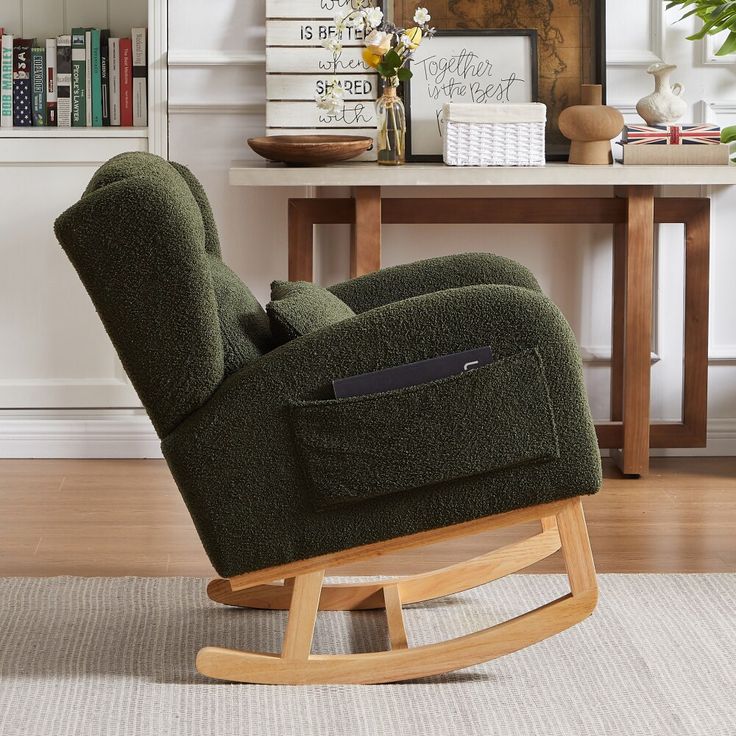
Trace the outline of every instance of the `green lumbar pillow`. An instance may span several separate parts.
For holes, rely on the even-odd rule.
[[[270,320],[272,333],[279,342],[284,343],[354,316],[355,312],[346,304],[328,290],[310,282],[298,281],[294,282],[282,281],[274,281],[271,286],[271,302],[265,307]]]

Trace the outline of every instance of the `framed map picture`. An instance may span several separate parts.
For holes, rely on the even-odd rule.
[[[559,131],[558,116],[566,107],[579,104],[581,84],[605,84],[605,0],[526,0],[519,2],[498,0],[422,0],[421,5],[426,6],[431,15],[431,24],[441,30],[466,29],[536,29],[538,42],[539,100],[547,105],[547,155],[550,160],[565,160],[569,151],[569,143]],[[417,0],[392,0],[392,17],[399,26],[411,26]]]
[[[442,111],[445,103],[468,103],[493,104],[536,102],[538,93],[537,31],[504,29],[500,30],[470,30],[438,31],[429,43],[421,45],[410,62],[413,77],[404,87],[404,98],[407,114],[407,132],[406,155],[408,161],[442,161]]]

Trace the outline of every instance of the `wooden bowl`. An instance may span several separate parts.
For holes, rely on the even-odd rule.
[[[293,165],[318,166],[351,159],[370,149],[373,144],[373,139],[365,136],[335,135],[277,135],[271,136],[251,138],[247,141],[252,150],[268,160]]]

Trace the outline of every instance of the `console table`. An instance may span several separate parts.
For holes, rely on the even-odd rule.
[[[703,447],[706,443],[707,410],[710,207],[709,198],[655,197],[655,187],[736,185],[736,166],[614,166],[592,167],[550,164],[542,168],[462,168],[433,164],[411,164],[394,168],[365,163],[349,163],[317,168],[298,168],[262,162],[235,162],[230,170],[230,184],[249,187],[350,187],[350,198],[302,198],[288,200],[289,246],[289,279],[313,281],[313,225],[318,224],[351,224],[351,277],[381,268],[381,224],[611,224],[613,228],[613,298],[611,384],[611,421],[595,425],[600,447],[610,449],[624,475],[636,477],[648,472],[649,448]],[[650,390],[655,224],[682,222],[685,226],[685,306],[682,422],[650,423]],[[550,187],[550,197],[515,198],[487,196],[481,197],[408,199],[382,196],[382,187]],[[583,197],[567,197],[566,187],[587,187],[590,193]]]

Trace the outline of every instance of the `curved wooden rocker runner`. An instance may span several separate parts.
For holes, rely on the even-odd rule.
[[[523,648],[562,631],[586,618],[595,608],[598,595],[595,571],[580,497],[524,509],[263,570],[226,580],[213,580],[206,589],[211,600],[229,605],[265,609],[289,609],[289,617],[281,653],[258,653],[207,646],[198,653],[196,665],[199,672],[210,677],[232,681],[268,684],[360,684],[394,682],[438,674],[471,666]],[[562,548],[571,592],[561,598],[490,628],[443,642],[417,647],[409,647],[401,606],[467,590],[516,572],[556,552]],[[533,520],[541,521],[542,532],[463,563],[429,573],[379,582],[323,585],[324,569],[410,547],[423,545]],[[383,652],[331,655],[311,655],[312,639],[317,612],[385,608],[391,649]]]

